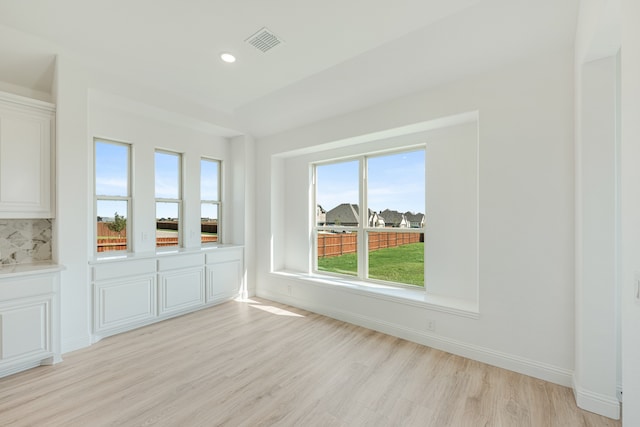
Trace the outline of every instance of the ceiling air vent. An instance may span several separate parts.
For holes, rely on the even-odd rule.
[[[282,43],[282,40],[266,28],[262,28],[246,40],[246,41],[260,51],[265,52]]]

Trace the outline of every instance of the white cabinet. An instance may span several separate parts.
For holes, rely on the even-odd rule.
[[[163,315],[176,313],[195,308],[204,304],[205,300],[204,255],[205,254],[193,254],[176,257],[164,258],[158,259],[159,299],[159,314]]]
[[[60,347],[58,293],[59,274],[56,272],[43,274],[14,276],[6,278],[0,276],[0,377],[43,364],[50,364],[60,361]]]
[[[124,261],[94,266],[93,275],[94,322],[93,327],[95,334],[101,337],[128,330],[135,326],[145,325],[157,317],[156,300],[156,266],[155,260],[147,259],[146,260]]]
[[[220,252],[215,252],[207,254],[207,262],[206,266],[207,274],[207,302],[220,302],[237,297],[240,293],[242,281],[242,263],[243,257],[241,248],[235,248]]]
[[[144,255],[132,255],[114,259],[104,259],[93,262],[93,342],[97,341],[104,337],[122,332],[229,300],[238,296],[242,286],[243,248],[238,246],[220,247],[202,250],[182,250],[176,253],[163,253]]]
[[[55,108],[52,104],[0,92],[0,218],[54,218],[54,172],[53,168]]]

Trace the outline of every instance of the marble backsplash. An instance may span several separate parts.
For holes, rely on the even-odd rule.
[[[0,219],[0,263],[4,265],[30,263],[41,261],[48,261],[52,259],[52,220],[48,219]]]

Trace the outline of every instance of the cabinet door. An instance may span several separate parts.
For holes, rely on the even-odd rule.
[[[241,264],[241,260],[230,260],[232,261],[221,262],[207,265],[207,302],[222,301],[237,297],[240,291],[242,281]]]
[[[53,217],[52,201],[51,146],[51,138],[52,116],[37,112],[31,114],[24,111],[11,109],[7,107],[0,107],[0,217],[15,217],[19,215],[23,217]]]
[[[156,311],[155,274],[145,276],[140,276],[135,278],[96,282],[94,286],[94,332],[99,332],[130,329],[130,327],[145,323],[156,317]]]
[[[21,302],[14,302],[10,304],[3,304],[0,308],[0,366],[5,363],[13,363],[28,362],[45,358],[51,354],[51,324],[50,319],[51,299],[44,300],[32,300]]]
[[[196,307],[204,304],[205,298],[204,268],[201,267],[163,272],[159,274],[159,315],[165,315],[180,312],[190,308]]]

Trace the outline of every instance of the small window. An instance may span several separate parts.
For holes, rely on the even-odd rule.
[[[424,287],[425,173],[425,149],[414,150],[380,155],[365,156],[341,162],[314,165],[315,201],[315,270],[319,272],[359,277],[364,280],[381,281],[404,285]]]
[[[96,253],[112,251],[126,251],[130,249],[127,235],[131,235],[130,223],[127,221],[130,216],[131,203],[130,166],[130,145],[116,142],[95,139],[95,149],[94,170],[96,226],[95,232],[96,238]]]
[[[221,223],[220,217],[221,207],[221,168],[220,161],[208,159],[201,159],[201,180],[200,185],[201,197],[201,244],[204,245],[215,243],[221,241],[220,237]]]
[[[181,231],[182,229],[182,182],[181,178],[182,174],[181,169],[182,159],[181,154],[164,151],[156,151],[155,156],[155,190],[156,212],[156,247],[178,247],[182,245]]]

